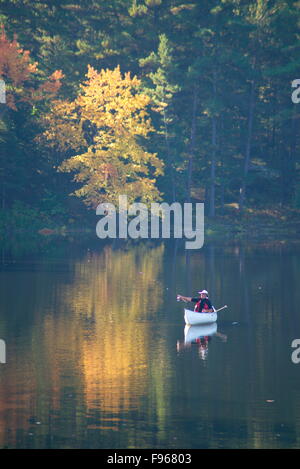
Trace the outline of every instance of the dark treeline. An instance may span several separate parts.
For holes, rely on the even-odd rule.
[[[165,201],[205,200],[207,214],[213,218],[238,209],[239,214],[256,210],[300,209],[300,182],[298,175],[300,140],[298,106],[291,101],[292,81],[300,75],[300,43],[299,38],[300,2],[289,0],[109,0],[56,1],[0,0],[0,20],[10,41],[16,33],[18,42],[38,64],[41,79],[60,69],[64,75],[57,95],[59,99],[74,99],[90,65],[97,70],[113,69],[119,65],[122,73],[130,72],[141,80],[143,90],[152,100],[150,112],[154,131],[144,144],[148,151],[156,154],[164,164],[164,175],[158,177],[156,183]],[[86,208],[79,198],[68,196],[79,185],[72,181],[72,174],[57,172],[57,167],[73,152],[57,150],[36,138],[44,129],[41,116],[48,112],[51,101],[21,102],[17,109],[3,109],[5,105],[0,103],[0,178],[1,224],[6,225],[8,216],[24,226],[51,222],[67,223],[85,216]]]

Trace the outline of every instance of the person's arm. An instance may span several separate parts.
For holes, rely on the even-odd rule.
[[[187,302],[194,302],[195,300],[194,298],[190,297],[186,297],[181,295],[177,295],[177,299],[180,300]]]

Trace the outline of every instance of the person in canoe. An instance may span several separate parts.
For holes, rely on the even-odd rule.
[[[207,290],[203,290],[198,292],[200,296],[201,297],[186,297],[181,295],[177,295],[177,300],[179,301],[181,300],[187,302],[192,302],[196,303],[194,310],[196,312],[209,313],[214,311],[210,299],[209,301],[209,296]]]

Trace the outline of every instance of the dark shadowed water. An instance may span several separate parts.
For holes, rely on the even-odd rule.
[[[292,362],[292,341],[300,336],[300,246],[295,243],[277,243],[227,247],[215,245],[187,253],[175,246],[141,244],[130,247],[68,247],[60,251],[15,259],[2,257],[2,270],[0,274],[0,337],[6,344],[6,364],[0,364],[0,447],[21,448],[300,448],[300,365]],[[183,304],[176,302],[176,294],[193,295],[202,288],[208,289],[216,307],[228,304],[228,309],[219,313],[216,334],[209,336],[216,330],[184,329]]]

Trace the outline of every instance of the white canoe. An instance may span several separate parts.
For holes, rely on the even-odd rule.
[[[217,322],[210,324],[195,325],[195,326],[186,325],[184,331],[185,340],[185,344],[191,343],[192,342],[201,337],[210,336],[216,333],[217,331]]]
[[[217,314],[216,312],[206,313],[202,313],[196,312],[186,309],[185,310],[185,315],[184,313],[185,323],[188,325],[193,325],[206,324],[213,323],[217,321]]]

